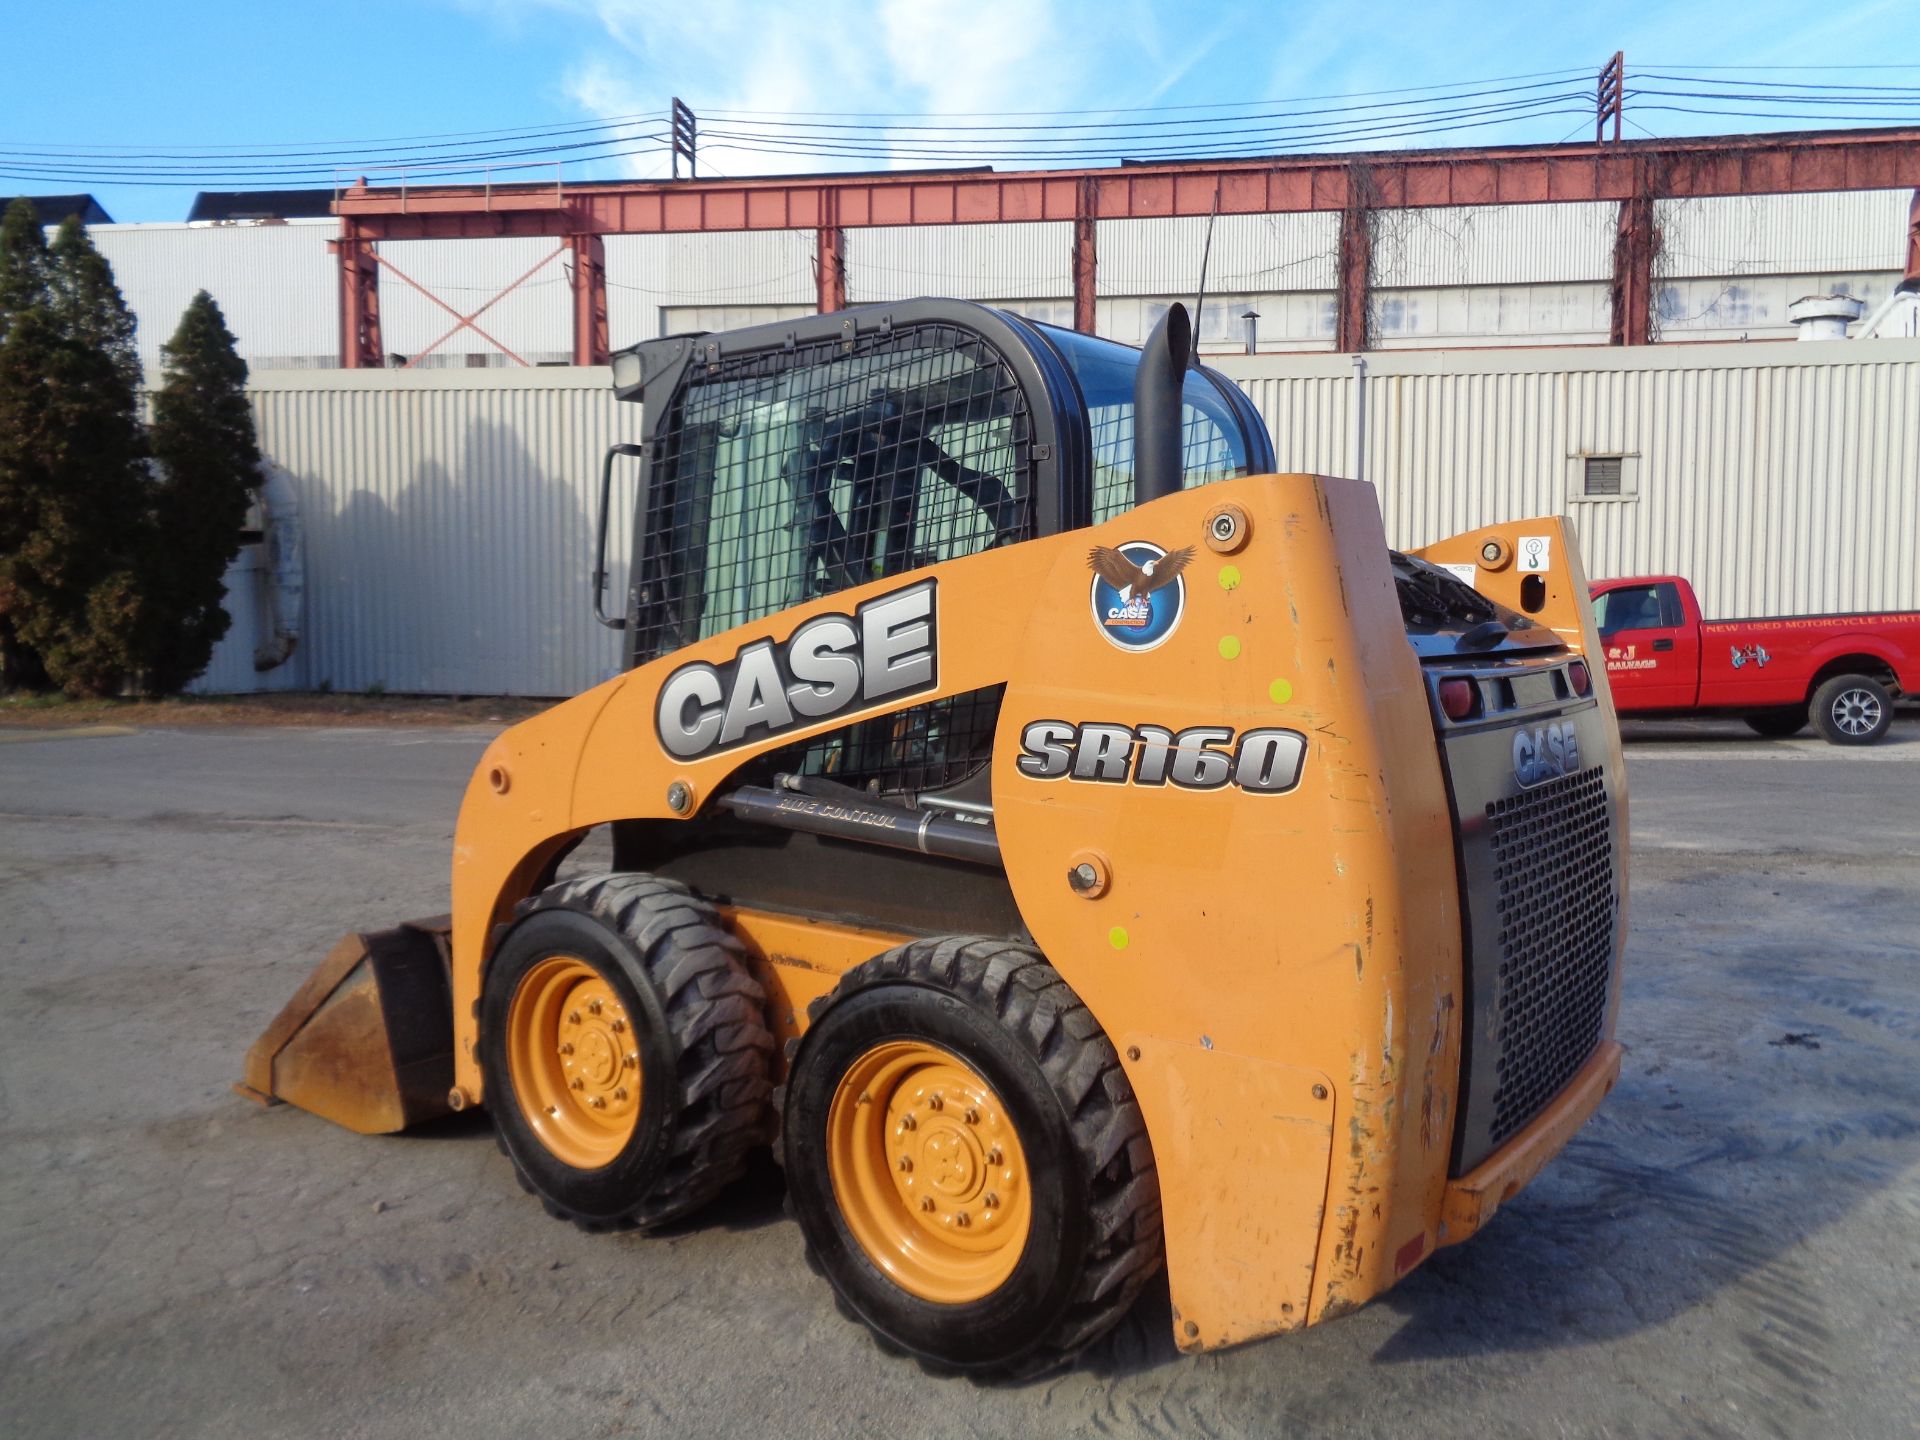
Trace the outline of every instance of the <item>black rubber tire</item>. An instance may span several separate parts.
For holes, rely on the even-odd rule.
[[[1754,712],[1743,717],[1748,727],[1758,735],[1768,738],[1788,738],[1801,732],[1807,727],[1810,717],[1809,710],[1803,706],[1791,709]]]
[[[842,1312],[868,1326],[881,1350],[915,1355],[928,1370],[1020,1379],[1062,1366],[1120,1320],[1163,1261],[1160,1191],[1145,1125],[1113,1045],[1067,983],[1033,949],[998,939],[944,938],[911,942],[852,969],[810,1012],[813,1023],[791,1050],[790,1079],[778,1098],[790,1206],[805,1236],[808,1263],[832,1283]],[[889,1280],[854,1239],[834,1197],[826,1159],[825,1129],[834,1092],[847,1068],[878,1043],[905,1037],[933,1042],[961,1057],[990,1083],[1007,1108],[1032,1166],[1032,1217],[1028,1242],[1008,1279],[982,1300],[958,1305],[925,1302]]]
[[[1874,743],[1885,734],[1892,721],[1893,707],[1891,694],[1880,681],[1866,675],[1844,674],[1828,679],[1815,689],[1811,702],[1812,721],[1819,732],[1829,743],[1840,745],[1862,745]]]
[[[497,1137],[524,1187],[541,1199],[549,1213],[590,1230],[665,1224],[695,1211],[740,1174],[747,1152],[770,1136],[773,1041],[765,1022],[763,993],[748,969],[744,948],[721,925],[715,910],[680,884],[643,873],[612,873],[569,880],[524,902],[489,960],[481,1002],[479,1050]],[[615,988],[631,1017],[642,1066],[642,1109],[630,1141],[613,1161],[594,1170],[579,1169],[555,1157],[529,1126],[514,1093],[506,1052],[509,1008],[518,982],[535,963],[560,952],[586,961]]]

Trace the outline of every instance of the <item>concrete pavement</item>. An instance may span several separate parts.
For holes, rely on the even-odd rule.
[[[1738,727],[1632,727],[1633,897],[1621,1035],[1630,1047],[1623,1083],[1567,1153],[1469,1245],[1442,1252],[1378,1305],[1304,1334],[1191,1360],[1173,1352],[1164,1285],[1075,1369],[1027,1387],[937,1380],[876,1352],[804,1266],[774,1171],[764,1166],[701,1219],[664,1236],[588,1236],[549,1220],[515,1185],[481,1118],[461,1118],[415,1136],[362,1140],[289,1108],[260,1111],[230,1094],[246,1045],[341,930],[444,909],[452,819],[485,735],[474,731],[304,730],[154,732],[0,745],[0,1416],[8,1436],[658,1436],[1395,1435],[1911,1435],[1920,1400],[1911,1353],[1920,1261],[1920,738],[1911,722],[1873,751],[1754,739]]]

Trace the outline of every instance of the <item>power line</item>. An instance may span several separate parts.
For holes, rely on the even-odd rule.
[[[1882,96],[1843,96],[1819,94],[1777,94],[1773,95],[1731,94],[1693,90],[1677,90],[1654,87],[1640,88],[1628,87],[1626,97],[1654,96],[1701,99],[1751,104],[1803,105],[1814,104],[1828,105],[1837,104],[1880,107],[1901,107],[1920,110],[1920,91],[1898,98]]]
[[[342,171],[405,172],[413,174],[468,173],[484,168],[517,169],[553,165],[568,152],[603,149],[607,145],[642,140],[663,141],[664,136],[621,136],[619,141],[595,141],[555,147],[535,147],[452,156],[423,157],[416,163],[386,162],[376,165],[325,164],[321,165],[195,165],[115,164],[95,166],[89,173],[104,175],[190,175],[239,177],[337,177]],[[0,164],[17,171],[69,170],[76,167],[38,165],[29,160],[7,159]],[[550,157],[509,164],[529,156]],[[575,155],[580,159],[599,158],[591,155]]]
[[[1587,66],[1562,70],[1534,72],[1428,85],[1269,100],[1206,102],[1167,105],[1073,109],[1061,110],[944,112],[798,111],[705,110],[700,113],[722,119],[758,116],[788,119],[829,118],[996,118],[1019,117],[1053,118],[1062,116],[1234,109],[1259,106],[1283,105],[1417,93],[1552,77],[1587,77],[1592,73]]]
[[[1667,81],[1701,83],[1725,87],[1755,88],[1772,82],[1721,80],[1710,77],[1668,73],[1637,69],[1629,71],[1629,79],[1655,79]],[[1796,88],[1803,90],[1870,92],[1888,91],[1920,95],[1920,87],[1907,86],[1853,85],[1848,86],[1822,85],[1815,82],[1796,82]]]
[[[435,132],[416,136],[376,137],[354,140],[314,140],[291,142],[276,148],[297,150],[302,147],[355,146],[450,139],[499,137],[518,138],[551,132],[559,133],[581,128],[606,128],[644,120],[665,121],[667,112],[659,111],[620,116],[598,117],[592,125],[581,127],[578,121],[553,122],[549,125],[520,125],[502,129],[459,132]],[[76,146],[70,146],[75,153],[109,152],[134,149],[132,145]],[[214,153],[239,149],[249,141],[233,144],[207,144],[195,148],[190,153]],[[7,141],[0,143],[24,145],[28,142]]]
[[[1808,64],[1800,63],[1777,65],[1673,65],[1662,63],[1653,68],[1671,69],[1688,68],[1698,70],[1755,72],[1788,71],[1838,72],[1845,71],[1885,71],[1889,70],[1920,71],[1920,62],[1911,63],[1850,64]]]
[[[1010,125],[954,126],[928,124],[888,125],[867,123],[842,125],[808,124],[789,125],[783,128],[796,133],[861,131],[908,135],[920,133],[982,135],[997,132],[1012,132],[1023,135],[1064,131],[1116,131],[1149,130],[1193,125],[1204,122],[1190,117],[1176,120],[1137,121],[1015,126]],[[1256,120],[1388,110],[1407,106],[1511,94],[1565,83],[1554,81],[1524,86],[1463,91],[1420,101],[1406,100],[1364,105],[1349,105],[1300,110],[1275,109],[1260,113],[1219,117],[1234,120]],[[1588,98],[1585,90],[1566,92],[1577,98]],[[735,121],[739,124],[766,126],[769,122]],[[707,118],[728,119],[723,111]]]
[[[1744,119],[1791,120],[1798,122],[1850,121],[1857,122],[1862,118],[1858,112],[1830,114],[1798,112],[1756,111],[1663,104],[1643,104],[1634,107],[1641,113],[1654,112],[1682,113]]]
[[[1000,163],[1059,165],[1214,157],[1237,158],[1317,147],[1348,147],[1593,114],[1592,71],[1582,68],[1299,98],[1096,109],[955,112],[713,111],[703,116],[703,151],[788,158],[797,163],[848,160],[885,164],[919,160],[952,167]],[[665,151],[664,113],[656,111],[579,121],[373,140],[183,146],[87,145],[34,146],[0,141],[0,177],[48,184],[193,185],[339,184],[344,174],[367,174],[394,183],[597,165]],[[1634,68],[1624,95],[1636,113],[1677,113],[1786,123],[1903,120],[1920,110],[1920,85],[1816,82],[1805,76],[1830,71],[1920,71],[1920,64],[1841,66],[1681,66]],[[1724,78],[1737,72],[1769,75],[1760,79]]]
[[[1134,140],[1157,147],[1182,140],[1199,140],[1208,146],[1231,146],[1247,142],[1217,137],[1244,135],[1267,137],[1293,135],[1362,133],[1381,128],[1477,115],[1501,116],[1569,103],[1590,105],[1590,97],[1583,92],[1562,93],[1479,106],[1431,110],[1409,114],[1295,124],[1244,126],[1212,126],[1147,137],[1117,136],[1113,140]],[[796,147],[819,147],[881,153],[917,152],[939,153],[962,149],[976,155],[1012,152],[1029,155],[1062,148],[1079,154],[1091,148],[1089,140],[1079,138],[1013,137],[983,141],[904,136],[900,138],[795,136],[708,128],[705,136]]]
[[[0,160],[17,165],[50,159],[87,159],[114,171],[162,168],[153,161],[203,161],[206,170],[266,173],[274,169],[315,171],[318,165],[278,165],[278,161],[335,161],[341,169],[349,169],[374,157],[405,153],[405,146],[377,146],[352,152],[298,148],[267,148],[246,153],[231,147],[220,153],[185,150],[138,152],[116,148],[18,148],[0,148]],[[737,121],[744,131],[729,131],[736,139],[758,133],[783,140],[797,140],[817,131],[877,132],[928,144],[960,144],[960,140],[945,141],[941,136],[993,136],[997,131],[1033,137],[1038,132],[1067,131],[1092,131],[1115,136],[1124,132],[1196,126],[1196,118],[1173,121],[1114,121],[1100,125],[1072,125],[957,127],[942,125],[789,125],[775,129],[763,121]],[[1418,103],[1424,106],[1499,94],[1515,94],[1515,90],[1457,90],[1419,102],[1404,100],[1371,106],[1336,106],[1320,109],[1275,109],[1225,118],[1241,122],[1262,119],[1292,119],[1404,108]],[[529,146],[520,150],[477,152],[461,142],[424,146],[424,150],[460,150],[457,159],[487,159],[494,156],[521,156],[525,154],[562,154],[636,138],[630,134],[619,134],[598,142],[576,142],[559,146]],[[514,140],[608,131],[631,131],[637,117],[624,117],[611,121],[529,132],[498,131],[493,133]],[[229,162],[242,159],[277,162],[249,167]],[[1412,113],[1450,115],[1460,111],[1426,109]],[[1583,92],[1564,92],[1558,97],[1580,100]],[[1249,125],[1231,125],[1225,132],[1250,131]],[[412,151],[406,159],[429,159]],[[648,115],[642,118],[662,122],[662,115]],[[1533,84],[1516,90],[1535,90],[1543,87]]]

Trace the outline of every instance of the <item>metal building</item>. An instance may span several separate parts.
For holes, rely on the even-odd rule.
[[[140,347],[151,366],[192,290],[205,286],[223,305],[254,367],[514,367],[595,362],[615,346],[669,331],[720,328],[927,292],[979,299],[1125,341],[1139,341],[1168,302],[1207,293],[1197,324],[1204,352],[1265,352],[1789,338],[1788,304],[1806,294],[1843,293],[1875,306],[1920,249],[1920,131],[1861,131],[1151,163],[1080,171],[970,171],[657,182],[560,182],[542,186],[352,187],[329,200],[334,219],[309,219],[325,194],[201,196],[195,225],[94,227],[140,320]],[[277,205],[289,219],[247,219]]]

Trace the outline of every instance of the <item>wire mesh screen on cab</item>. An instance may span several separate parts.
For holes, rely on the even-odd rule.
[[[1238,431],[1224,403],[1189,380],[1183,406],[1183,489],[1249,474]],[[1089,407],[1094,461],[1093,513],[1096,524],[1115,517],[1135,505],[1133,450],[1133,411],[1130,396],[1125,403]]]
[[[1025,397],[1005,359],[980,336],[952,325],[929,324],[733,357],[691,373],[658,431],[639,599],[637,658],[646,659],[793,605],[868,581],[1032,537],[1032,424]]]
[[[998,685],[950,696],[855,723],[767,757],[773,770],[820,777],[882,795],[914,794],[957,786],[990,762],[1004,687]]]

